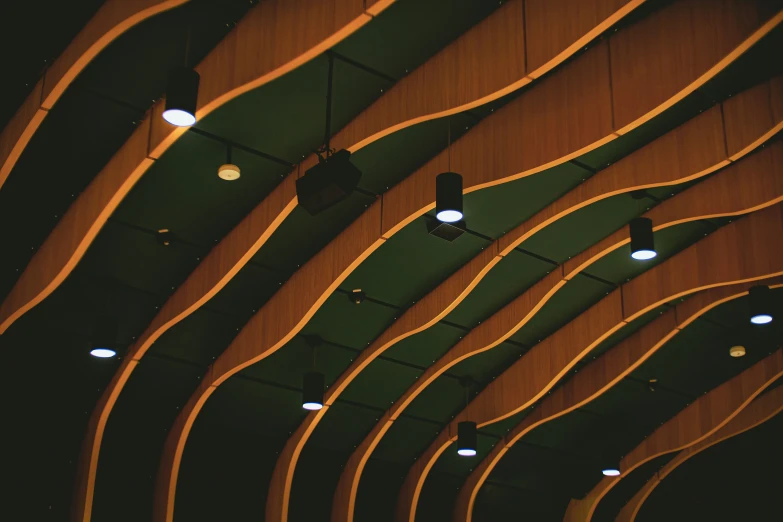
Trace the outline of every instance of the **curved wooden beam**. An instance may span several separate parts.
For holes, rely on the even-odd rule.
[[[414,522],[419,497],[427,475],[438,458],[456,438],[457,424],[464,420],[474,421],[483,426],[505,419],[525,409],[541,398],[583,358],[609,336],[640,315],[668,301],[700,290],[783,275],[783,259],[777,259],[783,252],[783,207],[779,204],[746,216],[726,226],[625,284],[588,309],[555,333],[534,346],[472,400],[438,436],[411,468],[402,487],[397,507],[397,522]],[[500,337],[504,332],[496,326],[495,336]],[[547,277],[533,287],[545,284]]]
[[[481,487],[505,454],[523,437],[537,427],[577,409],[596,399],[634,371],[691,322],[721,304],[745,295],[754,282],[714,288],[704,291],[689,299],[688,304],[681,303],[600,356],[547,396],[516,426],[507,434],[473,470],[458,494],[453,517],[454,522],[471,522],[475,499]],[[783,278],[776,278],[767,283],[772,287],[783,287]]]
[[[40,78],[31,92],[0,134],[0,188],[3,185],[19,158],[46,116],[68,87],[92,60],[115,39],[132,27],[155,15],[183,4],[190,0],[107,0]]]
[[[725,426],[707,438],[683,450],[652,477],[642,488],[621,510],[616,518],[616,522],[633,522],[643,504],[658,484],[681,464],[702,451],[725,440],[741,434],[762,424],[775,416],[783,410],[783,387],[779,386],[756,399]]]
[[[344,469],[336,490],[333,511],[352,513],[363,469],[376,446],[407,406],[438,377],[466,358],[493,348],[515,333],[570,279],[594,261],[629,242],[629,233],[626,227],[599,244],[602,248],[571,270],[568,264],[544,278],[475,329],[437,361],[407,390],[353,452]],[[723,128],[717,107],[632,154],[612,167],[596,174],[590,181],[568,193],[521,225],[509,235],[519,234],[514,244],[519,244],[553,221],[603,197],[597,191],[603,189],[610,195],[631,190],[633,186],[660,179],[660,173],[692,180],[690,173],[677,170],[684,163],[678,151],[686,150],[695,157],[710,158],[717,162],[712,168],[694,164],[699,173],[709,172],[726,162],[712,154],[714,141],[701,141],[704,136],[720,135]],[[776,143],[772,148],[729,167],[707,180],[664,202],[645,215],[654,219],[656,231],[686,221],[710,217],[742,214],[775,204],[783,199],[783,183],[776,174],[783,166],[783,145]],[[399,320],[366,349],[332,387],[327,400],[329,405],[368,363],[394,343],[433,324],[447,315],[481,279],[486,271],[502,259],[494,248],[489,248],[404,313]],[[310,414],[290,439],[279,460],[286,459],[294,462],[309,434],[323,415]],[[738,94],[737,99],[769,99],[768,83]],[[651,157],[656,158],[656,169],[643,170]],[[762,120],[771,112],[768,105],[757,113]],[[756,129],[760,135],[767,135],[771,129]],[[731,120],[739,124],[746,120]],[[341,515],[334,520],[345,520]]]
[[[620,463],[621,476],[615,477],[605,477],[581,500],[573,499],[569,504],[563,522],[591,521],[596,505],[619,481],[641,465],[659,456],[684,449],[703,441],[725,426],[770,385],[783,374],[783,350],[779,349],[767,357],[733,378],[707,393],[701,396],[656,430],[623,458]]]
[[[354,150],[398,128],[443,115],[444,102],[454,112],[499,97],[559,63],[641,3],[636,0],[627,2],[617,11],[609,11],[616,0],[599,0],[593,11],[572,9],[578,0],[561,0],[548,6],[557,6],[558,10],[540,10],[526,15],[526,21],[534,33],[557,22],[568,21],[568,30],[562,33],[550,31],[528,40],[526,48],[537,56],[537,67],[524,77],[521,59],[524,49],[519,24],[508,24],[521,16],[521,0],[512,0],[397,84],[333,138],[333,143]],[[192,313],[213,296],[246,264],[296,206],[294,176],[290,176],[213,250],[164,305],[149,326],[129,350],[126,360],[104,393],[91,418],[81,456],[82,467],[89,470],[88,490],[93,487],[95,467],[106,422],[119,394],[138,361],[163,333]],[[465,89],[465,81],[452,81],[455,75],[468,81],[469,89]],[[270,518],[282,520],[283,512]],[[526,5],[532,10],[536,4],[532,1]],[[472,65],[477,62],[483,64],[478,70]],[[314,160],[309,158],[302,163],[306,166]],[[504,44],[497,49],[498,37]],[[377,13],[380,2],[372,6]],[[361,141],[351,145],[351,138]],[[514,40],[519,46],[508,46]]]
[[[489,117],[451,146],[452,162],[463,175],[469,191],[517,179],[562,162],[613,139],[616,135],[610,131],[612,108],[608,61],[608,44],[604,42],[547,78]],[[253,318],[211,368],[206,379],[193,396],[169,433],[159,475],[158,503],[163,497],[174,498],[176,475],[186,439],[193,421],[214,388],[235,373],[273,353],[298,332],[332,292],[358,264],[405,224],[430,209],[434,203],[423,205],[418,200],[434,190],[433,174],[444,170],[447,165],[446,154],[442,153],[386,194],[381,217],[380,204],[375,204],[301,269]],[[700,49],[709,47],[709,58],[700,58],[706,72],[690,69],[679,77],[683,89],[673,94],[676,99],[692,91],[734,60],[783,20],[783,11],[764,23],[756,18],[757,29],[745,28],[747,39],[737,41],[738,33],[733,29],[709,35],[711,41],[702,40]],[[661,45],[641,45],[639,51],[678,55],[682,52],[669,34],[657,36]],[[562,131],[551,127],[553,121],[564,120],[569,106],[586,125],[582,128],[569,127],[570,136],[563,140]],[[736,21],[730,13],[722,12],[716,19],[736,28]],[[542,147],[538,141],[543,138],[541,128],[559,137]],[[676,6],[689,16],[694,8],[691,1]],[[633,84],[637,94],[645,89],[644,78]],[[639,118],[639,122],[659,111],[655,106]],[[714,49],[729,49],[723,57],[715,58]],[[651,103],[659,99],[659,93],[652,93],[645,98]],[[290,310],[290,315],[280,318],[280,309]],[[715,46],[722,34],[729,39]],[[613,68],[612,78],[624,73]],[[497,135],[515,141],[507,143]],[[519,142],[519,136],[532,138]],[[662,105],[668,106],[670,98],[663,101]],[[741,9],[746,13],[747,3]]]

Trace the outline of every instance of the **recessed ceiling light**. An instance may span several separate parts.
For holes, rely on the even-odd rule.
[[[734,346],[732,347],[731,347],[729,352],[731,357],[737,358],[745,355],[746,351],[745,347],[741,346]]]
[[[635,218],[629,223],[631,240],[630,244],[631,250],[631,257],[636,260],[648,260],[654,258],[657,254],[654,248],[654,239],[652,221],[648,218]]]
[[[178,67],[170,71],[167,85],[165,110],[162,115],[165,121],[175,126],[182,127],[192,126],[196,121],[196,109],[200,76],[195,70],[184,67]]]
[[[238,179],[240,176],[240,169],[238,166],[228,163],[230,164],[225,164],[219,167],[218,172],[218,176],[222,179],[228,181],[232,181]]]
[[[445,172],[437,176],[436,181],[436,217],[439,221],[447,223],[452,223],[460,221],[463,217],[462,184],[462,176],[453,172]]]

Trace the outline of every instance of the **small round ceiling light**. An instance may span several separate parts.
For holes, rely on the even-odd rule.
[[[734,346],[730,348],[729,353],[731,357],[736,358],[742,357],[746,355],[746,351],[745,347],[741,346],[737,345],[739,346]]]
[[[116,354],[117,323],[111,317],[102,317],[97,319],[94,328],[92,337],[90,354],[97,358],[113,358]]]
[[[457,451],[458,455],[470,457],[477,455],[477,423],[470,421],[463,421],[458,424],[458,430]]]
[[[228,181],[233,181],[239,178],[241,173],[240,168],[236,165],[228,163],[223,165],[219,167],[218,172],[218,176],[222,179]]]
[[[453,172],[446,172],[436,176],[436,217],[439,221],[447,223],[452,223],[460,221],[463,217],[462,176]]]
[[[773,320],[771,308],[771,291],[768,286],[760,285],[749,288],[750,308],[750,322],[757,325],[769,324]]]
[[[323,408],[324,386],[324,374],[317,372],[309,372],[304,375],[303,382],[303,398],[302,407],[307,410],[316,411]]]
[[[609,477],[613,477],[618,476],[621,474],[619,468],[617,467],[610,467],[603,468],[602,473],[603,475]]]
[[[185,67],[177,67],[170,71],[167,84],[165,109],[163,115],[164,120],[172,125],[180,127],[189,127],[196,123],[196,109],[200,76],[195,70]]]
[[[654,241],[652,220],[648,218],[635,218],[630,222],[631,250],[631,257],[636,260],[648,260],[657,256],[654,246]]]
[[[601,463],[601,468],[603,476],[611,477],[615,477],[621,475],[620,468],[620,462],[613,457],[603,457]]]

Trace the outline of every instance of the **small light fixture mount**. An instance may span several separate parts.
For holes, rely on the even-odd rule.
[[[173,235],[169,229],[158,229],[156,236],[156,241],[163,246],[170,246],[173,240]]]
[[[366,294],[360,289],[353,289],[349,295],[350,301],[357,305],[362,303],[366,299]]]
[[[730,348],[729,353],[731,357],[736,358],[742,357],[746,354],[746,350],[744,346],[738,345]]]

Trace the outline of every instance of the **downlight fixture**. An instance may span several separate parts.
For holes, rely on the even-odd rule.
[[[631,244],[630,242],[631,252],[631,257],[636,260],[648,260],[657,256],[654,246],[654,241],[652,220],[648,218],[635,218],[629,224],[630,228]]]
[[[461,456],[471,457],[477,455],[477,424],[472,421],[463,421],[458,424],[457,454]]]
[[[455,223],[461,221],[463,217],[462,187],[463,185],[462,176],[453,172],[445,172],[437,176],[436,181],[436,218],[440,221],[446,223]]]
[[[163,119],[172,125],[180,127],[189,127],[196,123],[196,109],[200,76],[195,70],[187,67],[176,67],[170,71],[167,84],[165,109],[163,113]]]
[[[730,348],[729,353],[731,357],[736,358],[742,357],[746,354],[746,350],[744,346],[738,345]]]
[[[610,466],[602,468],[602,473],[604,476],[611,477],[619,476],[621,473],[619,469],[619,466]]]
[[[93,332],[90,354],[97,358],[111,358],[116,356],[117,323],[111,317],[99,317],[96,321]]]
[[[757,325],[762,325],[770,323],[773,319],[771,307],[772,300],[771,297],[771,291],[769,287],[764,285],[758,285],[749,289],[750,307],[750,323]]]
[[[314,411],[320,410],[323,406],[324,386],[324,374],[317,372],[309,372],[304,375],[303,384],[303,398],[302,407],[307,410]]]

